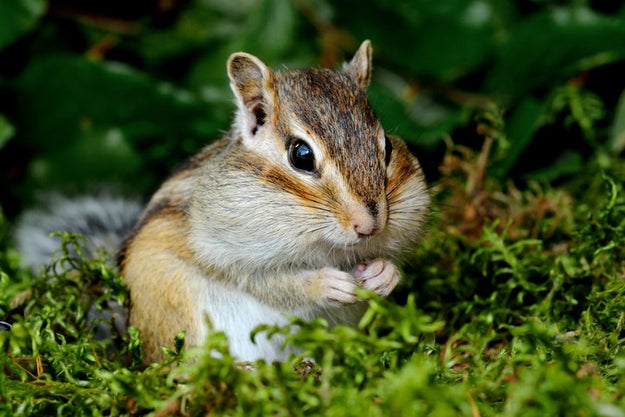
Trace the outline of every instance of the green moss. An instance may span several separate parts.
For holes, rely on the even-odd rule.
[[[438,194],[440,207],[424,242],[405,266],[406,278],[392,300],[380,300],[366,293],[370,306],[358,329],[343,327],[329,328],[323,320],[291,323],[302,330],[286,339],[306,351],[284,363],[237,364],[229,355],[226,337],[220,332],[210,334],[206,349],[186,349],[182,333],[165,361],[140,370],[141,340],[135,329],[115,336],[107,340],[93,340],[88,314],[92,306],[114,300],[124,305],[128,299],[117,272],[98,260],[89,261],[81,254],[79,238],[64,234],[64,249],[53,264],[34,280],[16,267],[14,254],[3,239],[0,314],[10,310],[10,301],[27,288],[30,292],[24,317],[9,332],[1,332],[0,412],[18,415],[145,415],[235,415],[412,416],[416,415],[517,416],[625,416],[625,358],[623,249],[625,245],[625,222],[622,186],[606,175],[598,187],[587,192],[601,201],[574,200],[561,190],[530,188],[521,191],[492,182],[480,191],[485,193],[476,213],[508,213],[507,217],[468,219],[453,212],[476,203],[449,186]],[[288,335],[289,328],[259,328]],[[527,221],[542,210],[542,219]],[[577,209],[557,205],[574,202]],[[467,221],[482,225],[478,232]]]

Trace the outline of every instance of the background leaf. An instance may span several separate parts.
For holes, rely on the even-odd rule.
[[[133,180],[144,187],[153,187],[156,176],[142,175],[145,171],[165,172],[181,161],[187,153],[209,142],[216,137],[228,114],[220,112],[191,93],[162,82],[158,82],[128,66],[112,62],[93,62],[79,56],[55,55],[33,62],[13,84],[18,97],[15,103],[20,125],[19,138],[23,146],[39,148],[39,162],[33,165],[32,179],[36,185],[47,182],[48,186],[58,186],[105,179],[109,177],[124,181]],[[69,158],[78,162],[76,171],[65,163]],[[170,163],[163,167],[160,162],[170,158]],[[153,166],[156,160],[160,166]]]
[[[625,58],[625,23],[621,18],[600,14],[584,6],[571,5],[558,7],[537,13],[520,22],[509,34],[498,49],[498,56],[486,80],[486,89],[508,103],[514,100],[524,93],[543,86],[553,80],[563,80],[589,68]]]
[[[532,140],[536,131],[540,127],[543,122],[544,105],[535,98],[530,96],[526,98],[513,110],[508,118],[506,128],[506,134],[510,143],[510,147],[506,153],[506,157],[497,163],[493,170],[498,177],[506,177],[515,165],[520,157]]]
[[[376,1],[363,8],[358,2],[344,0],[337,3],[338,21],[343,22],[360,38],[371,38],[375,45],[393,45],[393,48],[382,48],[378,54],[398,68],[421,77],[447,82],[461,77],[477,67],[486,60],[493,46],[493,34],[496,29],[495,22],[503,16],[506,6],[495,8],[492,2],[479,0],[467,1],[455,0],[443,2],[417,1],[404,0],[392,3]],[[359,10],[355,15],[352,10]],[[372,20],[378,24],[371,25]]]
[[[4,146],[15,133],[15,129],[13,125],[8,121],[4,115],[0,114],[0,150]]]
[[[0,49],[10,45],[34,27],[37,22],[43,15],[46,10],[47,4],[47,0],[9,0],[0,2]]]
[[[625,91],[622,92],[616,108],[616,112],[612,126],[610,134],[610,147],[611,151],[617,154],[621,153],[625,148]]]

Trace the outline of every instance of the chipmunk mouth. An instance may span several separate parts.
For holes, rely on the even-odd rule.
[[[355,252],[359,252],[368,248],[372,246],[371,245],[373,240],[373,235],[369,235],[363,236],[359,235],[355,240],[351,240],[346,242],[344,242],[343,246],[346,251]]]
[[[355,248],[361,245],[363,241],[359,240],[358,241],[350,242],[345,243],[344,246],[346,248]]]

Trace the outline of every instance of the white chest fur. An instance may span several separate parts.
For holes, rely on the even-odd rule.
[[[289,324],[289,317],[297,317],[308,320],[320,317],[327,319],[330,325],[344,324],[353,326],[357,324],[366,307],[364,303],[339,308],[323,309],[309,308],[304,310],[288,312],[280,311],[261,302],[245,292],[230,288],[213,280],[206,280],[203,290],[196,293],[198,310],[197,314],[204,319],[203,334],[198,335],[200,344],[206,338],[209,327],[208,322],[215,331],[223,331],[227,336],[230,347],[230,353],[239,360],[248,361],[263,359],[268,362],[287,360],[289,353],[297,353],[295,348],[290,346],[283,348],[284,337],[280,335],[275,335],[268,339],[264,332],[258,333],[253,341],[250,334],[257,327],[263,324],[283,326]]]

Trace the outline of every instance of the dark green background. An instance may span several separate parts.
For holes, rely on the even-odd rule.
[[[363,39],[371,39],[374,46],[374,79],[368,95],[387,130],[406,139],[420,159],[430,180],[434,182],[447,139],[479,149],[484,138],[475,130],[476,120],[502,125],[505,136],[497,136],[489,173],[501,179],[559,181],[583,171],[588,163],[606,163],[625,148],[625,107],[622,97],[625,81],[625,7],[618,1],[405,0],[389,1],[259,0],[150,1],[2,0],[0,10],[0,204],[11,218],[43,191],[81,192],[94,186],[148,195],[174,166],[228,129],[233,107],[225,70],[226,56],[235,51],[249,51],[276,68],[316,65],[337,66],[351,55]]]

